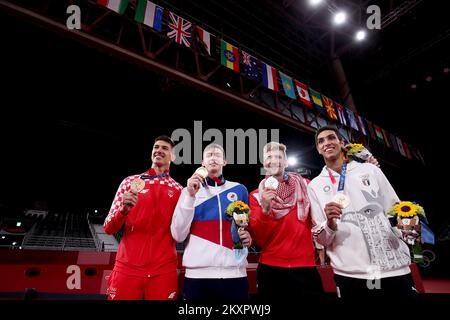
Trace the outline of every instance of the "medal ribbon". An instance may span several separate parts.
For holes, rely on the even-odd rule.
[[[341,173],[338,186],[338,192],[343,192],[344,190],[346,175],[347,164],[345,161],[341,169]],[[330,179],[333,185],[336,183],[336,180],[331,171],[328,167],[327,169],[330,177]]]
[[[341,171],[341,173],[338,186],[338,192],[343,192],[344,190],[344,188],[346,176],[347,163],[345,162],[344,161]]]
[[[144,174],[139,177],[143,180],[145,180],[158,178],[162,178],[170,175],[167,173],[161,173],[163,174],[155,175],[146,175]]]

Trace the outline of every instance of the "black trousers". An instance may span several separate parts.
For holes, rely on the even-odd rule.
[[[246,303],[249,299],[249,287],[247,277],[240,277],[242,278],[218,279],[207,279],[185,278],[184,281],[184,297],[189,302],[197,302],[220,303],[224,302],[231,303]]]
[[[298,300],[298,298],[314,299],[323,297],[324,293],[321,279],[316,267],[285,268],[266,265],[259,263],[257,269],[257,277],[258,299],[265,301],[275,301]]]
[[[367,300],[367,298],[381,300],[397,299],[404,300],[414,300],[418,297],[411,274],[393,277],[384,278],[376,280],[370,280],[353,278],[335,274],[334,277],[340,297],[344,300]]]

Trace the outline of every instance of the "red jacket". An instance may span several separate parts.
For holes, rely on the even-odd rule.
[[[311,220],[309,216],[305,221],[299,221],[297,214],[297,208],[293,207],[287,215],[278,220],[274,219],[269,215],[264,214],[260,205],[256,197],[258,190],[254,190],[250,195],[249,199],[251,212],[250,213],[250,221],[248,229],[251,234],[254,241],[261,249],[261,254],[259,262],[267,265],[286,268],[293,267],[310,267],[315,266],[315,253],[313,245],[311,230]]]
[[[167,171],[161,175],[157,176],[153,168],[144,174],[131,176],[123,180],[117,192],[109,213],[104,223],[104,229],[107,234],[114,234],[124,226],[124,232],[119,246],[114,269],[131,275],[148,277],[177,270],[177,256],[175,242],[171,235],[170,227],[173,213],[182,189],[182,186],[172,179]],[[138,195],[138,200],[136,204],[126,216],[120,213],[119,209],[122,203],[122,195],[130,189],[131,182],[140,177],[145,181],[145,187]]]

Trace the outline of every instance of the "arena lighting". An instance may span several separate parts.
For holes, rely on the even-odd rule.
[[[361,41],[365,39],[366,35],[366,32],[362,30],[360,30],[356,33],[355,38],[357,41]]]
[[[14,241],[13,243],[12,241],[12,244],[13,246],[17,244],[18,243]]]
[[[226,86],[229,88],[231,88],[231,84],[228,82],[226,82]]]
[[[342,24],[346,21],[347,15],[344,11],[340,11],[336,13],[333,19],[334,24],[338,25]]]
[[[323,1],[324,0],[309,0],[309,4],[312,6],[316,6],[320,5]]]
[[[5,239],[7,237],[3,236],[2,235],[1,239]]]
[[[17,222],[16,225],[18,227],[22,226],[21,225],[21,222]]]
[[[298,162],[296,157],[292,156],[289,156],[288,159],[288,165],[291,166],[295,166],[297,163]]]
[[[95,211],[94,209],[94,213],[98,213],[98,212],[97,208]]]

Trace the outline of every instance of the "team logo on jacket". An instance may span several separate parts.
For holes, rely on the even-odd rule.
[[[232,201],[232,202],[237,200],[237,194],[233,192],[229,192],[227,195],[227,199],[230,201]]]
[[[361,175],[362,182],[364,186],[370,186],[370,184],[369,175],[363,175],[362,177]]]
[[[323,189],[324,192],[327,193],[331,191],[331,187],[328,185],[326,185]]]
[[[168,195],[171,199],[172,198],[174,194],[173,191],[174,190],[169,189],[168,191]]]

